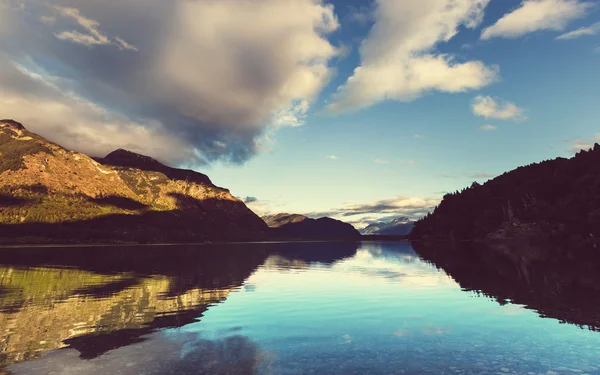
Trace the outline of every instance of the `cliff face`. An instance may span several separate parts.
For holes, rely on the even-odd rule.
[[[168,167],[149,157],[118,149],[104,158],[93,159],[83,154],[67,150],[27,130],[20,124],[11,120],[0,120],[0,234],[4,242],[136,241],[150,242],[159,241],[236,240],[262,239],[268,230],[265,223],[226,189],[215,186],[208,177],[200,173]]]
[[[360,237],[360,233],[350,224],[337,220],[326,217],[316,219],[312,219],[302,215],[282,213],[284,214],[267,215],[262,218],[270,226],[270,237],[276,239],[285,239],[289,240],[298,239],[356,239]]]
[[[411,240],[450,238],[460,240],[485,239],[504,239],[512,237],[526,237],[547,236],[552,238],[569,240],[572,244],[576,245],[587,239],[600,237],[600,164],[600,147],[597,143],[592,150],[580,152],[571,159],[559,158],[518,168],[495,178],[481,185],[476,183],[460,192],[446,195],[438,207],[430,214],[416,223],[411,233]]]

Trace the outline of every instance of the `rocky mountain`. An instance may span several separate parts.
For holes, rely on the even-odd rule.
[[[93,159],[83,154],[67,150],[29,131],[20,123],[10,120],[0,120],[0,242],[100,242],[123,241],[153,242],[166,241],[239,240],[263,239],[269,227],[264,222],[226,189],[215,186],[206,175],[189,170],[171,168],[149,157],[123,150],[114,151],[104,158]]]
[[[326,217],[316,219],[312,219],[302,215],[294,214],[282,213],[278,214],[263,216],[263,220],[270,226],[270,237],[277,239],[354,239],[360,237],[360,233],[350,224],[341,221]]]
[[[400,217],[388,222],[378,222],[369,224],[368,226],[360,230],[361,234],[366,235],[377,235],[400,236],[404,236],[408,235],[411,231],[413,227],[414,223],[409,219],[405,217]]]
[[[447,238],[461,240],[483,239],[488,240],[520,237],[547,237],[563,241],[567,241],[575,247],[579,244],[600,237],[600,145],[596,144],[592,149],[580,152],[570,159],[560,158],[545,161],[518,168],[488,181],[482,185],[475,182],[469,187],[459,192],[445,195],[442,201],[434,211],[416,223],[411,233],[411,239],[418,240]]]

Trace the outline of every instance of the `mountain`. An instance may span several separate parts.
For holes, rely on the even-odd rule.
[[[360,233],[350,224],[337,220],[326,217],[316,219],[312,219],[302,215],[294,214],[281,213],[279,214],[267,215],[262,217],[270,228],[270,236],[275,239],[355,239],[360,237]]]
[[[411,231],[413,227],[414,223],[409,219],[405,217],[401,217],[393,220],[389,222],[378,222],[369,224],[368,226],[360,230],[361,234],[366,235],[380,235],[403,236],[408,235]]]
[[[0,242],[100,242],[123,241],[155,242],[164,241],[239,240],[263,239],[268,229],[264,222],[226,189],[214,185],[206,175],[189,170],[171,168],[149,157],[119,149],[102,158],[94,159],[80,153],[67,150],[26,129],[22,124],[12,120],[0,120]]]
[[[262,216],[262,218],[265,222],[270,228],[277,228],[289,224],[301,222],[310,218],[302,215],[296,214],[278,213],[280,214],[273,214]]]
[[[445,195],[442,201],[434,211],[416,223],[410,237],[415,240],[450,238],[460,240],[482,239],[489,240],[519,237],[545,237],[567,241],[575,246],[587,239],[600,237],[600,146],[596,143],[593,149],[579,152],[571,159],[559,158],[521,167],[490,180],[482,185],[475,182],[469,187],[459,192]]]

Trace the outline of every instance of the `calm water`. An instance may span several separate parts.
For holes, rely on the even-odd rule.
[[[422,259],[408,243],[366,243],[354,244],[265,244],[221,246],[33,249],[0,249],[0,369],[10,374],[436,374],[600,374],[599,306],[595,269],[565,264],[544,264],[534,259],[484,258],[468,253],[451,256],[449,252],[424,250]]]

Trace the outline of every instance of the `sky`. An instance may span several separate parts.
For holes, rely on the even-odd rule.
[[[119,147],[149,155],[167,164],[198,170],[242,199],[258,214],[285,212],[338,218],[362,227],[373,221],[405,216],[416,219],[433,208],[445,193],[462,189],[475,181],[482,182],[519,166],[561,156],[568,157],[600,140],[600,2],[596,0],[177,0],[0,0],[0,118],[14,118],[30,129],[70,149],[100,157]]]

